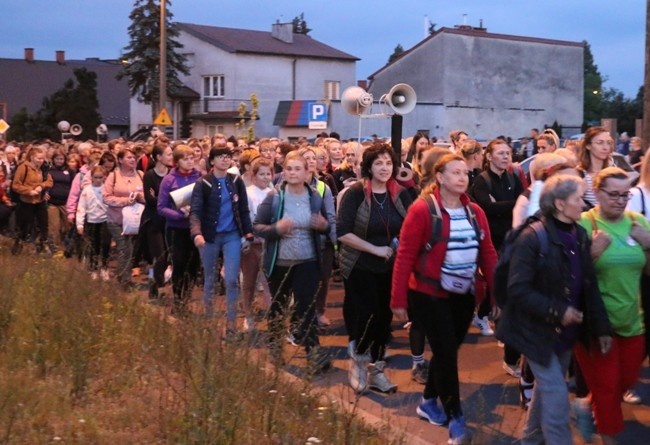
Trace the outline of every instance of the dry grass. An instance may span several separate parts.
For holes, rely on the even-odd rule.
[[[253,350],[242,344],[228,344],[221,341],[218,329],[199,320],[172,324],[149,310],[139,302],[116,291],[115,286],[91,281],[78,263],[66,260],[44,259],[28,256],[10,257],[4,244],[0,254],[0,444],[26,444],[58,442],[87,444],[305,444],[311,436],[330,444],[386,444],[386,436],[363,425],[353,413],[342,412],[324,402],[325,397],[306,382],[300,387],[288,384],[281,373],[271,371]]]

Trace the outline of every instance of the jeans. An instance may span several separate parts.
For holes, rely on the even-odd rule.
[[[119,284],[125,285],[131,282],[131,274],[133,253],[134,249],[135,235],[122,235],[122,224],[108,222],[108,229],[112,238],[116,242],[117,265],[117,277]]]
[[[206,242],[203,248],[199,249],[204,271],[204,299],[205,313],[206,317],[212,317],[214,314],[213,301],[216,268],[220,253],[223,251],[227,310],[226,315],[228,325],[234,326],[236,320],[237,310],[238,284],[241,253],[241,241],[239,231],[232,231],[224,233],[217,233],[213,242]]]
[[[524,430],[524,436],[521,441],[523,445],[546,444],[569,445],[573,444],[573,438],[570,426],[570,409],[568,389],[564,379],[571,359],[571,350],[558,354],[552,354],[549,365],[545,366],[532,360],[528,359],[528,363],[535,377],[535,384]]]

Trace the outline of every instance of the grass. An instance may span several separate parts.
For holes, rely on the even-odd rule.
[[[93,281],[78,263],[72,260],[44,259],[27,255],[12,257],[3,243],[0,247],[0,444],[28,444],[60,442],[78,444],[291,444],[318,443],[312,437],[329,444],[390,444],[385,431],[370,429],[352,412],[340,410],[306,380],[289,384],[283,374],[270,367],[257,351],[242,344],[232,344],[221,341],[219,327],[199,320],[171,323],[135,298],[118,292],[115,285]]]

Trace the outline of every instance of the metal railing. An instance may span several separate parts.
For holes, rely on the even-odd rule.
[[[191,102],[189,113],[193,115],[223,112],[231,112],[238,113],[242,103],[246,105],[246,110],[250,110],[250,100],[237,100],[213,98],[205,98]]]

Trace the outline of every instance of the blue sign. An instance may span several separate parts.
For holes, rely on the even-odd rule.
[[[328,118],[328,113],[327,106],[325,103],[313,102],[309,104],[309,122],[327,122]]]

